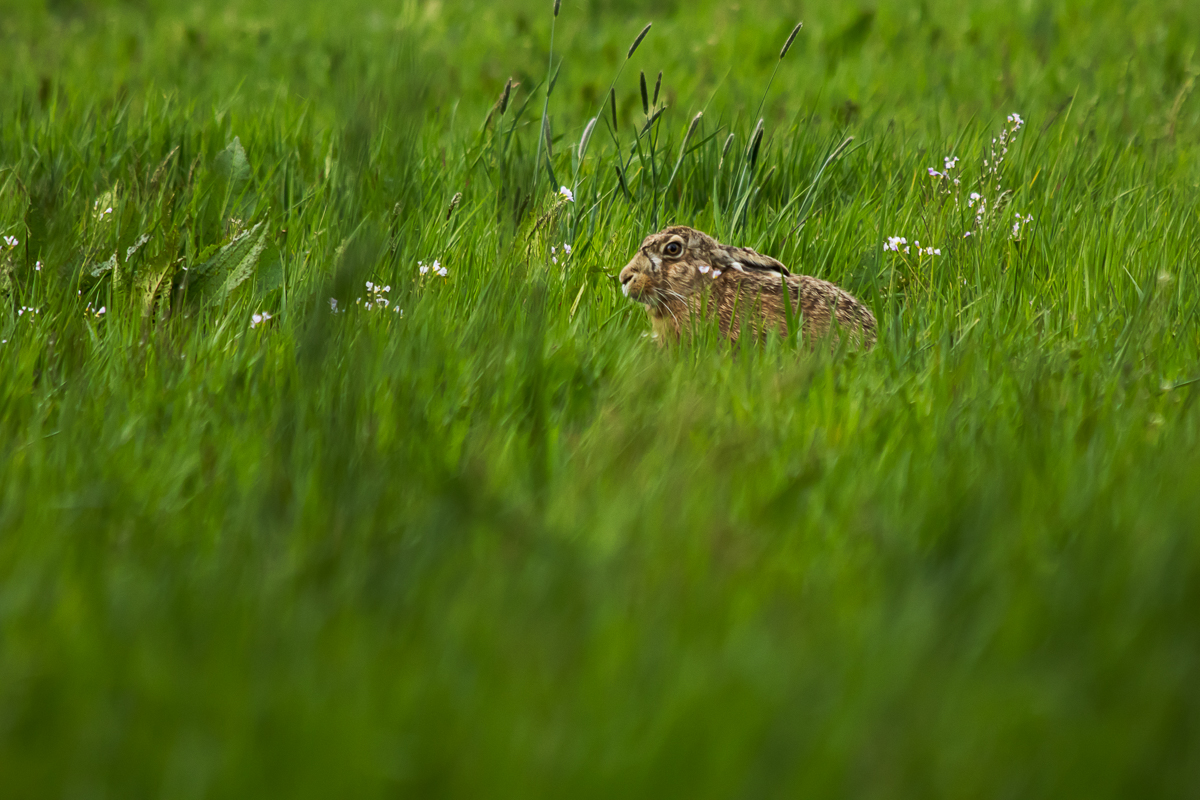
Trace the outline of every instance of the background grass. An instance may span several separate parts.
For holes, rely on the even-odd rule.
[[[1197,242],[1200,5],[1178,2],[675,3],[565,0],[553,34],[551,2],[60,2],[17,2],[0,20],[0,233],[18,241],[0,254],[0,774],[8,797],[686,796],[1025,797],[1186,796],[1200,790],[1200,443]],[[816,354],[779,339],[733,354],[709,333],[674,351],[651,346],[643,311],[620,296],[612,279],[644,235],[666,222],[691,224],[848,287],[876,310],[882,337],[872,354]],[[1012,112],[1026,119],[1004,161],[999,192],[982,162]],[[637,73],[661,71],[663,111],[646,131]],[[559,73],[547,106],[551,157],[537,144],[549,62]],[[890,235],[940,249],[923,258],[884,249]],[[776,67],[754,164],[748,155],[768,77]],[[958,155],[959,187],[927,173]],[[781,44],[799,19],[806,25],[781,64]],[[518,84],[502,114],[496,102],[509,76]],[[366,280],[390,287],[373,311]],[[630,59],[628,48],[647,21],[654,26]],[[968,191],[990,201],[978,222]],[[577,143],[598,114],[584,160]],[[616,131],[605,95],[615,79]],[[418,271],[437,258],[448,276]]]

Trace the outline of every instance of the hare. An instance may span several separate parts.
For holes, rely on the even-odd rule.
[[[686,226],[672,226],[645,238],[635,256],[618,275],[624,295],[646,306],[655,333],[661,340],[676,340],[688,329],[692,315],[716,317],[721,334],[736,343],[744,325],[749,325],[752,336],[761,337],[772,327],[786,337],[788,312],[782,290],[787,285],[793,317],[799,320],[802,337],[811,342],[829,335],[833,318],[850,335],[851,341],[868,349],[876,342],[876,322],[871,312],[850,294],[828,282],[813,277],[791,274],[781,262],[748,249],[724,245],[704,233]]]

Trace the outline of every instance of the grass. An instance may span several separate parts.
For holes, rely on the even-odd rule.
[[[1200,12],[1191,2],[880,3],[869,5],[563,2],[549,55],[552,3],[215,2],[194,9],[153,1],[17,3],[0,24],[0,234],[18,240],[0,259],[0,773],[11,797],[645,796],[1064,797],[1183,796],[1200,789],[1200,539],[1200,295],[1193,261],[1198,237]],[[709,331],[681,349],[652,347],[643,312],[620,295],[612,278],[653,226],[686,222],[848,288],[875,309],[881,340],[873,353],[815,353],[780,339],[733,354]],[[993,188],[991,144],[1015,111],[1025,119]],[[662,96],[644,114],[637,74],[663,70]],[[935,257],[888,250],[893,235],[940,249]],[[386,286],[387,308],[363,309],[366,281]],[[960,183],[929,176],[954,154]],[[806,24],[781,63],[778,52],[799,18]],[[597,117],[582,163],[576,145]],[[447,276],[418,271],[437,258]]]

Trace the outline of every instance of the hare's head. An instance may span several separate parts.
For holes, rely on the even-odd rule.
[[[779,262],[750,250],[724,245],[702,232],[686,226],[672,226],[646,237],[632,259],[622,270],[619,277],[623,293],[636,302],[655,305],[669,302],[673,298],[681,301],[702,290],[725,271],[732,269],[744,272],[754,269],[763,269],[787,275],[787,270]]]
[[[699,291],[703,285],[703,278],[711,278],[713,268],[712,255],[720,250],[721,245],[706,234],[685,226],[672,226],[646,237],[630,262],[624,267],[619,276],[623,293],[634,301],[653,305],[667,301],[671,297],[683,299]]]

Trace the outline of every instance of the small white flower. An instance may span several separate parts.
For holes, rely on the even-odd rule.
[[[552,263],[556,265],[558,264],[558,260],[556,256],[552,256]]]
[[[444,266],[437,271],[438,275],[444,278],[448,276],[448,271]]]
[[[372,290],[374,287],[373,283],[370,281],[366,281],[365,285],[368,290]]]
[[[972,235],[972,231],[966,231],[963,236],[963,238],[967,238],[971,236]]]
[[[934,249],[933,251],[933,255],[941,256],[941,250],[939,249]]]
[[[573,192],[565,186],[560,186],[559,195],[565,198],[567,202],[574,202]]]
[[[97,317],[103,316],[106,312],[106,308],[107,307],[103,306],[95,313]]]
[[[4,242],[8,247],[13,248],[19,245],[19,240],[14,237],[5,235],[3,238]]]
[[[338,303],[336,299],[331,297],[329,300],[330,307],[332,313],[338,313]]]
[[[35,271],[41,271],[43,264],[40,260],[35,263]]]
[[[705,264],[698,265],[698,271],[702,274],[706,274],[710,271],[711,267]]]
[[[564,244],[563,247],[564,252],[569,256],[572,252],[572,246],[569,244]]]
[[[715,279],[719,277],[722,273],[720,270],[715,269],[714,268],[712,277]]]
[[[390,292],[391,287],[389,285],[386,286],[385,285],[382,291],[385,292]]]

